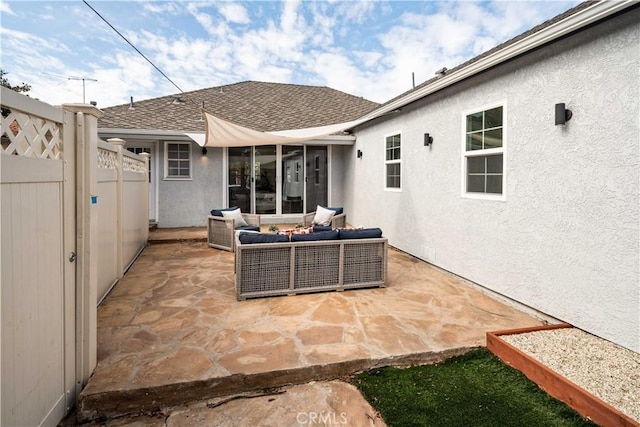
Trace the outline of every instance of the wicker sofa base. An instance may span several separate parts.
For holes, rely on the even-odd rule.
[[[242,300],[249,298],[297,294],[315,292],[385,286],[387,271],[387,238],[374,238],[370,239],[336,240],[303,242],[244,244],[236,242],[235,261],[235,280],[237,299]]]

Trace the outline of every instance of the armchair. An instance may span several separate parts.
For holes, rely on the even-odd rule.
[[[346,213],[343,212],[343,208],[325,208],[336,212],[332,217],[330,225],[326,226],[326,230],[338,228],[342,228],[346,227]],[[303,226],[308,226],[315,225],[313,221],[316,215],[315,211],[303,215]],[[323,228],[323,225],[317,225],[316,228]]]
[[[239,213],[247,225],[240,224],[240,218],[231,216],[224,217],[221,212],[226,210],[212,210],[212,215],[209,215],[207,225],[208,245],[211,247],[234,252],[235,246],[235,231],[239,230],[250,231],[260,231],[260,216],[255,214]]]

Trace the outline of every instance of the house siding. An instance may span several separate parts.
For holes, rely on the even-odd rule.
[[[188,180],[165,179],[164,174],[165,158],[164,140],[159,145],[159,181],[158,226],[164,228],[206,226],[206,219],[211,209],[225,206],[223,180],[224,176],[223,159],[223,148],[209,148],[206,156],[201,154],[201,147],[192,142],[192,178]]]
[[[639,128],[640,12],[637,8],[486,72],[403,108],[399,113],[389,115],[356,129],[357,142],[353,150],[362,149],[363,159],[349,154],[345,168],[352,178],[345,182],[345,202],[351,224],[382,227],[391,245],[531,307],[635,351],[640,351],[638,309],[640,305],[639,242]],[[506,106],[505,201],[481,200],[462,197],[463,114],[497,103]],[[384,190],[384,136],[396,132],[402,133],[402,189],[398,192]],[[554,104],[562,102],[574,113],[566,126],[554,126]],[[423,134],[429,132],[435,140],[430,148],[423,145]]]

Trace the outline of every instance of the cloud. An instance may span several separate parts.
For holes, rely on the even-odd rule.
[[[15,14],[11,9],[10,5],[5,2],[0,2],[0,13],[14,15],[15,17]]]
[[[224,17],[228,21],[237,24],[247,24],[251,22],[248,14],[245,8],[241,5],[237,3],[226,2],[222,2],[217,4],[218,10]]]
[[[361,0],[357,1],[207,2],[154,1],[150,2],[95,2],[96,8],[138,48],[181,88],[186,91],[246,80],[256,80],[327,86],[380,102],[385,101],[411,88],[411,73],[415,73],[417,84],[432,77],[435,71],[445,66],[451,68],[536,25],[576,3],[527,1],[461,2],[384,2]],[[88,98],[97,100],[101,106],[126,103],[132,94],[136,99],[150,98],[179,92],[81,2],[46,3],[47,9],[32,2],[23,2],[18,17],[6,2],[0,2],[0,11],[12,19],[3,19],[0,35],[2,66],[15,78],[33,85],[32,91],[53,104],[81,98],[82,84],[65,80],[65,76],[88,76],[99,80],[86,86]],[[44,75],[43,70],[58,76]]]

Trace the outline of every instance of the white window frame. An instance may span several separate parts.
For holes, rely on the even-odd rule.
[[[462,198],[502,201],[506,201],[507,175],[507,116],[507,103],[505,99],[501,101],[489,104],[480,107],[467,110],[462,113],[461,120],[462,139],[461,146],[461,194]],[[502,128],[502,147],[469,151],[466,150],[466,136],[467,116],[475,113],[487,111],[498,107],[503,107]],[[502,154],[503,158],[502,179],[502,194],[490,193],[467,192],[467,158],[472,157],[484,157],[498,154]]]
[[[401,130],[395,132],[389,133],[384,135],[383,148],[383,158],[384,164],[383,168],[384,190],[394,192],[401,192],[402,190],[403,176],[402,157],[403,138]],[[399,136],[400,138],[400,159],[396,160],[387,160],[386,156],[387,152],[386,142],[388,137]],[[400,164],[400,187],[387,187],[387,164]]]
[[[191,142],[175,141],[164,141],[164,180],[181,180],[181,181],[193,179],[193,145]],[[189,149],[189,176],[177,176],[169,175],[169,168],[168,147],[170,144],[187,145]]]

